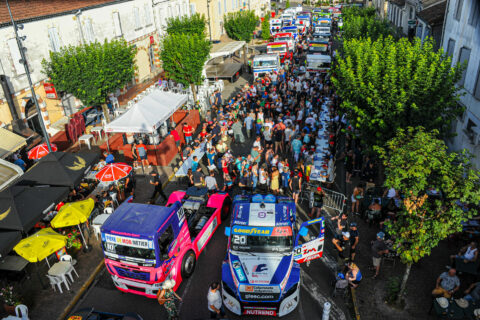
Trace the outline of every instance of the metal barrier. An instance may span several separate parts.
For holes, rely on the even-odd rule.
[[[340,213],[344,211],[346,204],[346,196],[339,192],[328,189],[321,187],[324,193],[323,202],[323,207],[332,209]],[[302,188],[302,193],[300,196],[300,200],[308,200],[309,204],[309,208],[312,208],[314,203],[314,191],[317,186],[308,184],[306,188]]]

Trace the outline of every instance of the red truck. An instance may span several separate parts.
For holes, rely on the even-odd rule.
[[[272,42],[267,44],[267,54],[278,54],[280,58],[280,64],[284,64],[286,60],[290,60],[292,62],[293,58],[293,54],[291,50],[289,50],[289,46],[287,42]]]

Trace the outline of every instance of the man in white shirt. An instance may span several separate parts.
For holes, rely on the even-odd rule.
[[[225,312],[222,303],[222,299],[220,291],[220,285],[218,282],[214,282],[209,286],[209,291],[207,296],[208,304],[208,309],[210,312],[210,318],[212,319],[216,319],[219,314],[222,318],[225,314]]]

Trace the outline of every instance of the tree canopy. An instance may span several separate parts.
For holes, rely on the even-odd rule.
[[[451,234],[462,230],[461,222],[477,214],[475,207],[470,205],[477,205],[480,200],[479,172],[472,169],[471,160],[471,155],[464,151],[462,153],[448,152],[444,141],[438,138],[438,129],[428,133],[423,127],[413,128],[409,126],[406,130],[400,129],[395,137],[388,141],[385,148],[376,148],[385,166],[386,180],[385,185],[396,189],[402,196],[402,203],[394,221],[387,223],[387,231],[394,241],[394,246],[400,256],[401,261],[407,265],[398,298],[400,303],[407,282],[412,264],[417,262],[425,256],[430,255],[432,249]]]
[[[167,25],[166,30],[168,34],[201,34],[205,35],[206,30],[206,26],[207,20],[203,14],[196,13],[190,16],[186,15],[180,17],[174,17],[167,19]]]
[[[134,60],[136,50],[133,46],[129,45],[123,40],[112,40],[114,41],[101,43],[96,42],[79,46],[72,46],[64,47],[58,52],[50,52],[50,61],[42,60],[43,71],[51,80],[58,91],[72,94],[86,105],[100,105],[105,103],[109,93],[115,92],[116,90],[121,88],[133,78],[135,69]]]
[[[242,41],[250,42],[253,36],[253,33],[258,23],[258,19],[255,14],[253,10],[248,10],[244,11],[231,12],[224,16],[224,27],[226,31],[228,36],[232,39]]]
[[[261,25],[262,35],[262,39],[265,40],[269,40],[271,36],[270,31],[270,12],[267,12],[265,15],[264,20],[263,20]]]
[[[393,35],[393,31],[390,26],[387,20],[381,20],[374,17],[357,15],[355,16],[348,17],[345,21],[343,29],[342,38],[343,40],[347,40],[355,38],[371,38],[373,41],[381,37],[386,37],[390,35]]]
[[[197,84],[201,84],[203,80],[202,71],[205,63],[209,55],[211,47],[211,43],[207,40],[203,34],[168,34],[163,40],[160,55],[166,75],[169,78],[186,86]],[[192,86],[193,93],[195,91]]]
[[[418,39],[411,42],[404,38],[396,41],[391,37],[374,41],[367,39],[354,39],[343,41],[343,56],[339,56],[332,80],[342,101],[342,105],[351,123],[368,147],[382,146],[395,135],[398,128],[422,126],[428,131],[438,128],[442,137],[449,134],[451,121],[463,113],[463,109],[457,104],[459,88],[455,85],[461,75],[461,67],[451,67],[451,59],[441,51],[434,51],[432,39],[428,40],[423,43]]]

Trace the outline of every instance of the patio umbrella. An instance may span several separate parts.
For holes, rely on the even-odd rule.
[[[49,154],[48,147],[45,142],[42,144],[38,145],[28,152],[28,158],[31,159],[38,159],[42,158],[48,154]],[[58,150],[56,145],[55,144],[51,144],[52,152],[56,152]]]
[[[95,177],[100,181],[105,182],[110,182],[119,180],[125,177],[131,172],[132,168],[132,167],[124,163],[112,163],[114,164],[109,164],[107,165],[97,173]]]
[[[55,217],[50,221],[52,228],[60,228],[77,225],[86,248],[88,247],[81,229],[79,224],[86,222],[92,211],[94,207],[94,200],[91,198],[88,199],[71,203],[67,203],[63,205]]]
[[[66,246],[67,237],[57,233],[53,229],[49,228],[41,229],[41,230],[29,237],[23,239],[14,247],[14,251],[25,259],[31,262],[37,262],[46,259],[47,264],[50,268],[47,258],[48,256]]]

